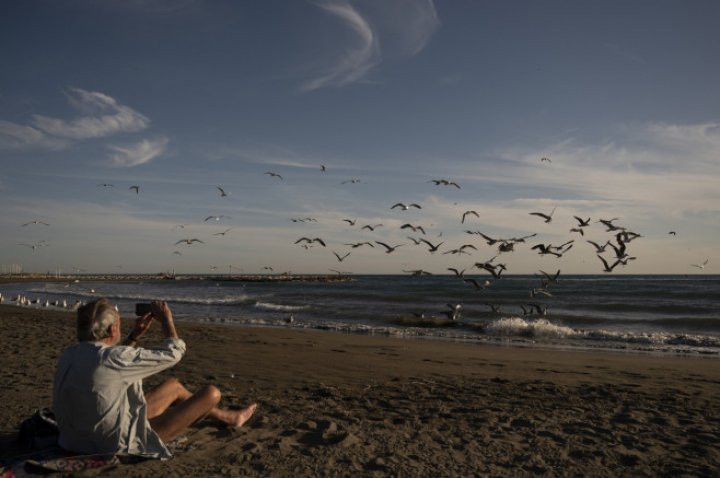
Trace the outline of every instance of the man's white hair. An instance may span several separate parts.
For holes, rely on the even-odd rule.
[[[108,299],[102,298],[82,306],[78,309],[77,322],[77,337],[79,341],[98,341],[110,336],[109,328],[119,317],[119,313],[116,306],[111,303]]]

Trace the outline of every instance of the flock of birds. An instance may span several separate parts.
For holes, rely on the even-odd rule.
[[[540,242],[528,246],[540,256],[561,258],[576,246],[576,240],[583,240],[587,230],[594,224],[600,224],[610,236],[602,243],[588,239],[583,241],[591,246],[604,273],[611,273],[637,259],[630,252],[630,244],[644,236],[616,223],[619,218],[593,220],[589,217],[572,216],[576,222],[567,233],[578,235],[559,244]],[[475,240],[480,239],[489,246],[496,248],[496,254],[487,260],[475,262],[466,269],[447,267],[447,271],[473,289],[480,292],[485,291],[509,272],[508,264],[501,259],[526,244],[539,234],[534,233],[519,237],[492,237],[481,230],[468,230],[463,231]],[[344,263],[357,248],[377,249],[387,254],[393,254],[400,248],[405,246],[426,248],[427,253],[461,257],[478,251],[478,247],[470,242],[453,247],[446,246],[445,241],[428,239],[428,229],[423,225],[406,222],[399,227],[409,242],[390,243],[375,236],[354,242],[343,242],[342,245],[351,249],[343,251],[331,249],[331,253],[339,263]],[[559,268],[554,274],[539,271],[540,283],[527,293],[531,299],[542,299],[552,297],[551,287],[557,283],[561,272]],[[307,250],[318,247],[330,248],[330,241],[311,235],[305,235],[295,240],[293,244]],[[357,218],[342,218],[346,228],[356,228],[371,234],[384,227],[383,223],[359,224]],[[546,315],[547,306],[534,301],[521,304],[522,315]],[[421,211],[423,206],[415,202],[397,202],[389,206],[389,210],[398,212]],[[532,211],[527,213],[546,224],[552,224],[556,211],[554,207],[551,211]],[[189,246],[206,243],[198,237],[185,237],[175,241],[174,246]],[[474,218],[479,220],[481,216],[476,210],[465,210],[458,219],[463,226]],[[437,186],[463,189],[457,182],[442,178],[427,181]],[[447,304],[449,310],[445,312],[450,319],[455,320],[459,317],[462,305]],[[49,241],[42,240],[35,242],[24,242],[17,245],[36,250],[49,245]],[[315,217],[289,218],[293,223],[306,224],[319,222]],[[49,223],[39,220],[31,220],[20,225],[23,226],[51,227]],[[433,274],[422,269],[401,269],[414,276],[428,276]],[[231,217],[224,215],[208,215],[203,222],[218,222]],[[274,171],[268,171],[263,174],[273,180],[284,181],[284,176]],[[231,194],[221,186],[216,186],[220,198],[226,198]],[[470,277],[465,275],[467,269],[487,276]],[[710,259],[690,266],[703,270]],[[359,179],[353,178],[341,182],[341,184],[353,184],[363,182]],[[137,185],[132,185],[127,188],[139,196],[141,188]],[[212,236],[224,236],[234,229],[226,228]],[[499,312],[499,305],[487,303],[493,312]],[[112,183],[100,183],[97,187],[114,188]],[[172,228],[179,231],[185,228],[185,224],[178,224]],[[541,157],[540,163],[551,163],[551,158]],[[339,274],[350,274],[336,269],[329,270]],[[273,272],[272,266],[264,266],[263,270]],[[23,303],[28,299],[17,297],[16,302]],[[181,250],[174,250],[173,254],[181,256]],[[327,168],[321,164],[320,169],[324,173]],[[676,231],[670,231],[670,235],[676,236]],[[442,231],[437,237],[442,238]],[[211,270],[218,269],[214,265]]]

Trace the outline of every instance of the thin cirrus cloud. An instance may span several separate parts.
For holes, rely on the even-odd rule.
[[[304,83],[301,88],[304,92],[330,86],[344,86],[361,80],[382,62],[382,56],[379,36],[366,17],[362,15],[346,0],[336,1],[327,0],[316,4],[319,8],[341,20],[353,33],[353,40],[331,66],[327,68],[314,78]],[[387,29],[389,38],[394,38],[396,49],[410,56],[417,54],[423,49],[439,24],[436,11],[431,0],[387,0],[376,13],[378,17],[375,23]],[[398,15],[403,21],[397,21]]]
[[[51,137],[45,134],[41,131],[31,126],[18,124],[0,119],[0,150],[57,150],[65,148],[69,143],[65,139]]]
[[[70,88],[67,93],[69,101],[76,109],[93,114],[71,120],[67,120],[39,115],[33,117],[33,127],[47,134],[55,137],[79,140],[104,137],[123,132],[136,132],[146,129],[150,122],[148,118],[129,107],[120,104],[113,98],[102,93],[88,91],[77,88]]]
[[[145,139],[139,142],[132,144],[123,146],[115,145],[109,145],[109,148],[115,153],[110,155],[110,161],[113,166],[122,167],[131,167],[140,165],[148,162],[155,158],[164,152],[169,141],[165,136],[152,139]]]

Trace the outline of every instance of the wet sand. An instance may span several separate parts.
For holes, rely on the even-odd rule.
[[[660,356],[632,353],[565,351],[401,339],[293,329],[243,328],[178,322],[179,335],[188,343],[188,353],[178,366],[145,382],[147,388],[173,375],[193,389],[212,382],[224,391],[223,406],[241,407],[254,400],[260,403],[257,419],[250,425],[234,431],[204,420],[186,432],[188,450],[165,462],[153,461],[89,471],[85,476],[316,476],[717,476],[720,465],[720,362],[717,358]],[[60,351],[74,342],[74,314],[0,305],[0,343],[2,347],[0,402],[0,459],[20,452],[13,441],[19,422],[37,408],[51,405],[52,377]],[[161,338],[159,327],[154,327],[140,345],[151,346]],[[124,321],[125,332],[132,325]]]

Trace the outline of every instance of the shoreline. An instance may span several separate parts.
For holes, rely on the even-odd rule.
[[[714,358],[555,350],[481,345],[279,328],[238,327],[180,322],[177,330],[188,345],[188,353],[175,368],[146,380],[146,389],[173,375],[193,389],[213,382],[224,392],[222,406],[241,407],[254,400],[261,404],[255,423],[232,432],[205,421],[190,428],[186,434],[191,449],[166,462],[153,461],[88,471],[81,476],[235,475],[240,476],[430,476],[446,475],[535,476],[611,476],[626,476],[713,475],[720,466],[720,362]],[[74,342],[74,313],[0,306],[0,336],[5,346],[0,389],[0,459],[12,455],[10,443],[20,421],[36,409],[50,404],[52,379],[57,358],[63,349]],[[153,327],[140,345],[147,347],[161,339],[159,327]],[[123,320],[123,331],[129,330],[132,319]]]

